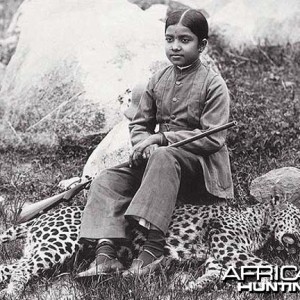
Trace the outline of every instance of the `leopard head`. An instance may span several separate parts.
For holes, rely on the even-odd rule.
[[[285,198],[281,198],[281,199],[277,196],[273,196],[266,204],[266,210],[265,223],[268,227],[274,237],[275,241],[282,247],[286,249],[290,253],[294,253],[300,251],[300,209],[295,205],[291,203]]]

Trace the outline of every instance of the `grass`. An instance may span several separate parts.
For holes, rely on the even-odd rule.
[[[232,102],[232,119],[238,120],[239,126],[230,130],[228,139],[236,197],[235,202],[239,204],[250,204],[254,201],[249,197],[249,185],[253,179],[275,168],[286,166],[300,167],[299,137],[300,133],[300,102],[299,97],[300,75],[300,50],[293,45],[279,46],[259,46],[239,52],[229,48],[217,36],[212,35],[210,41],[211,46],[209,53],[215,60],[230,90]],[[61,180],[80,175],[87,159],[102,137],[95,137],[89,140],[79,141],[75,144],[71,141],[62,140],[57,148],[53,148],[31,145],[14,147],[0,144],[0,195],[4,196],[10,205],[1,218],[2,227],[7,227],[15,221],[17,206],[28,200],[34,202],[58,193],[57,185]],[[71,264],[68,271],[71,275],[59,277],[57,272],[51,276],[35,280],[27,287],[23,299],[162,299],[167,293],[166,287],[170,284],[170,269],[165,269],[156,276],[133,280],[126,280],[117,276],[110,277],[97,281],[83,283],[75,281],[73,277],[76,273]],[[264,295],[237,293],[233,286],[228,285],[219,289],[201,293],[184,294],[181,288],[170,295],[172,299],[299,299],[298,294]],[[0,18],[4,20],[0,25],[1,37],[13,12],[21,1],[2,1],[0,3],[4,8],[5,15]],[[0,257],[2,261],[13,258],[17,258],[21,256],[22,243],[15,243],[2,249]],[[261,254],[267,259],[273,259],[267,251]],[[188,272],[195,272],[198,268],[188,267]],[[84,199],[80,196],[75,200],[81,203]],[[279,263],[284,262],[286,258],[279,258]]]

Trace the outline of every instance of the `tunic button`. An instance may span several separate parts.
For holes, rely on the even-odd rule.
[[[175,83],[176,85],[180,85],[182,83],[180,81],[176,81]]]
[[[172,101],[175,102],[178,100],[176,97],[173,97]]]
[[[176,117],[175,115],[171,115],[170,117],[173,121]]]

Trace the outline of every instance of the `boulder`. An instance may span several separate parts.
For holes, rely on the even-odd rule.
[[[230,45],[231,47],[240,49],[246,46],[253,46],[259,44],[284,45],[288,42],[292,44],[300,41],[300,27],[295,24],[300,24],[300,1],[296,0],[284,1],[286,0],[267,0],[263,1],[257,0],[222,0],[218,1],[212,0],[177,0],[175,1],[170,1],[193,8],[201,9],[207,12],[209,16],[208,20],[212,31],[223,37],[226,44]]]
[[[166,14],[166,6],[157,6],[144,11],[137,6],[124,0],[90,0],[88,6],[85,0],[70,1],[66,0],[27,0],[17,23],[20,30],[19,42],[15,53],[7,66],[0,95],[0,116],[2,120],[2,127],[1,137],[16,137],[18,142],[32,136],[42,136],[43,141],[49,140],[51,144],[67,136],[77,140],[88,135],[108,133],[123,117],[118,97],[142,78],[149,78],[153,71],[153,67],[166,61],[163,45],[164,37],[164,25],[160,18]]]
[[[260,44],[284,45],[288,42],[292,44],[299,42],[300,30],[299,26],[294,25],[299,24],[300,18],[299,14],[300,10],[300,2],[297,0],[283,1],[285,0],[270,0],[262,1],[256,0],[252,1],[244,0],[223,0],[219,1],[211,0],[132,0],[126,0],[135,5],[143,10],[152,10],[152,12],[159,12],[161,21],[165,19],[165,14],[160,13],[166,9],[162,5],[168,6],[168,11],[184,8],[194,8],[202,10],[208,18],[211,28],[213,32],[223,36],[225,42],[232,47],[238,48],[242,48],[246,46]],[[10,48],[7,56],[11,55],[15,51],[11,48],[16,46],[19,34],[23,28],[24,24],[23,20],[31,9],[33,0],[24,0],[15,14],[7,31],[6,37],[3,41],[6,45],[9,41]],[[48,6],[40,1],[35,1],[37,5],[46,7]],[[61,7],[66,7],[63,3]],[[4,61],[9,61],[9,57]],[[114,8],[118,8],[117,4]],[[79,8],[81,3],[78,3]]]
[[[295,204],[300,206],[300,169],[293,167],[282,167],[284,168],[275,169],[253,180],[250,186],[250,194],[258,201],[263,201],[270,198],[270,196],[276,194],[281,197],[284,197]]]
[[[109,132],[92,153],[88,159],[84,167],[82,176],[85,177],[86,176],[93,177],[100,173],[100,171],[106,168],[112,167],[122,163],[128,161],[131,151],[131,147],[129,131],[128,127],[129,121],[126,117],[119,123]]]
[[[3,79],[5,74],[6,66],[2,63],[0,61],[0,91],[1,89],[1,83]]]

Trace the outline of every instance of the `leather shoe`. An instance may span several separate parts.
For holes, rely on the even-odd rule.
[[[112,258],[107,255],[103,254],[99,254],[107,257],[101,264],[97,264],[96,260],[93,261],[87,270],[80,273],[76,276],[77,278],[84,277],[97,276],[106,275],[114,273],[118,273],[124,270],[124,267],[122,263],[116,258]]]
[[[124,272],[123,271],[123,276],[130,276],[128,275],[140,276],[148,274],[152,272],[153,272],[159,268],[160,264],[164,258],[163,254],[162,256],[157,257],[147,249],[144,249],[139,255],[137,259],[134,259],[132,263],[130,268]]]

